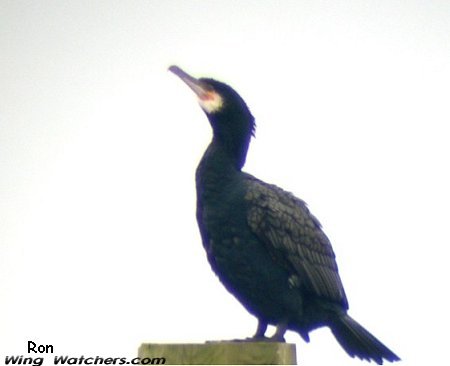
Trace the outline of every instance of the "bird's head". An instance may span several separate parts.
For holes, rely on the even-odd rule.
[[[168,69],[179,77],[187,84],[196,95],[200,105],[209,120],[213,130],[215,141],[224,146],[239,160],[239,166],[243,165],[251,136],[254,135],[255,125],[254,119],[245,102],[235,90],[226,84],[210,78],[194,78],[185,72],[177,66],[172,66]]]

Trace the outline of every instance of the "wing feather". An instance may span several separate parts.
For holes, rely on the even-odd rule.
[[[248,176],[245,199],[248,207],[248,223],[251,229],[264,243],[275,261],[286,268],[290,273],[298,279],[298,286],[305,291],[326,299],[339,303],[348,309],[348,304],[342,283],[340,279],[334,253],[329,240],[323,232],[319,221],[312,215],[304,202],[291,194],[273,185],[267,184],[251,176]]]

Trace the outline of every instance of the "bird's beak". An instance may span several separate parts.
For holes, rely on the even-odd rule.
[[[208,114],[215,113],[219,111],[223,108],[223,100],[220,94],[214,90],[214,88],[209,83],[202,79],[197,79],[191,76],[178,67],[176,66],[170,66],[169,70],[179,77],[189,86],[192,91],[197,95],[199,103],[202,109]]]
[[[208,99],[211,91],[210,87],[201,81],[191,76],[185,72],[177,66],[173,65],[174,66],[170,66],[168,70],[172,72],[176,75],[190,87],[198,97],[200,100],[204,100]]]

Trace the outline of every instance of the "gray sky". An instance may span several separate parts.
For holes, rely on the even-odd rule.
[[[437,364],[447,358],[444,332],[449,325],[447,286],[450,270],[447,262],[449,189],[450,55],[450,5],[449,1],[101,1],[2,1],[0,8],[0,356],[26,353],[26,340],[54,345],[56,354],[134,357],[141,342],[190,342],[247,337],[255,331],[256,321],[219,283],[206,262],[195,220],[194,170],[210,138],[210,128],[191,91],[166,69],[174,63],[196,76],[209,76],[229,83],[243,96],[256,118],[258,128],[244,170],[293,192],[307,201],[333,243],[350,306],[350,314],[403,358],[405,365]],[[308,346],[293,332],[286,339],[297,344],[299,362],[306,365],[358,365],[342,350],[326,328],[313,332]]]

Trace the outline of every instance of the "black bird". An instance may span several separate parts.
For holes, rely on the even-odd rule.
[[[312,330],[327,325],[349,356],[382,364],[383,360],[392,361],[401,359],[357,322],[347,314],[348,302],[339,274],[332,247],[319,222],[310,212],[304,201],[274,185],[268,184],[242,171],[250,141],[255,129],[254,118],[243,99],[229,86],[213,79],[192,77],[175,65],[168,69],[182,79],[195,93],[213,129],[213,139],[205,152],[196,172],[197,206],[197,219],[203,243],[210,265],[226,288],[259,320],[254,340],[284,341],[284,334],[288,329],[298,332],[305,341],[309,341],[308,333]],[[268,324],[277,325],[276,331],[272,338],[266,338],[265,333]]]

